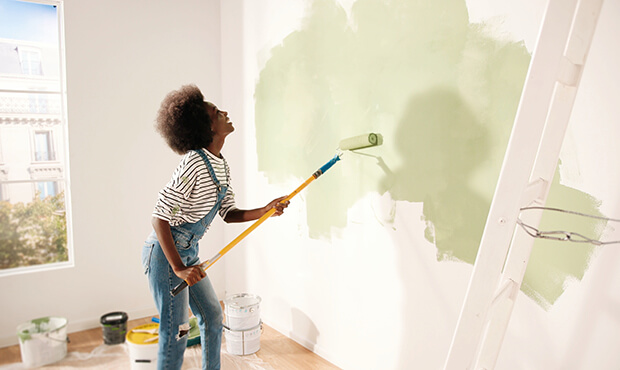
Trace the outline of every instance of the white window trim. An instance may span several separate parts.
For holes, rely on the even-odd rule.
[[[70,268],[75,266],[72,213],[69,165],[69,154],[67,100],[65,47],[64,8],[64,0],[27,0],[30,2],[56,6],[57,10],[58,21],[59,45],[59,72],[61,104],[61,114],[62,134],[64,137],[64,146],[63,148],[65,161],[63,170],[64,174],[62,181],[62,187],[65,193],[65,210],[67,234],[68,261],[34,266],[12,268],[10,269],[0,270],[0,277],[5,276],[10,276],[43,271],[50,271],[59,269]],[[49,93],[59,93],[50,91]]]

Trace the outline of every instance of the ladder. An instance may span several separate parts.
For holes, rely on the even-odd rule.
[[[517,225],[521,207],[536,205],[544,207],[558,161],[559,155],[583,70],[602,4],[602,0],[549,0],[524,86],[511,135],[463,305],[445,364],[444,370],[485,369],[494,369],[518,293],[525,273],[534,239]],[[539,212],[525,212],[521,217],[523,223],[538,228],[541,216]]]

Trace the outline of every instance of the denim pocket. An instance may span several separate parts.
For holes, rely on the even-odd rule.
[[[174,228],[176,229],[171,229],[177,250],[179,250],[179,252],[190,249],[194,235],[190,232],[181,228]]]
[[[143,247],[142,254],[142,265],[144,270],[144,274],[147,274],[149,270],[150,266],[151,259],[153,251],[154,243],[152,242],[146,242]]]

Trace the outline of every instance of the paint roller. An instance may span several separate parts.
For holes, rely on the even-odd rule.
[[[351,151],[365,148],[375,146],[382,145],[383,141],[382,135],[375,133],[366,134],[357,136],[346,139],[341,140],[339,144],[339,149],[344,151],[349,150]]]
[[[316,171],[302,184],[285,198],[282,202],[288,201],[300,192],[313,181],[330,169],[341,157],[344,151],[348,150],[352,151],[380,145],[383,143],[382,135],[377,133],[370,133],[341,140],[339,144],[338,150],[336,155]],[[272,208],[257,220],[249,227],[222,249],[210,259],[198,265],[205,271],[255,229],[275,213],[276,209]],[[172,296],[176,296],[189,285],[184,280],[171,291]]]

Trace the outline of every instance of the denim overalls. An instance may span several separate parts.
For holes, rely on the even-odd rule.
[[[174,298],[169,292],[183,280],[175,275],[164,254],[154,231],[149,236],[143,248],[142,261],[157,308],[160,315],[159,342],[157,368],[161,370],[181,369],[189,331],[188,302],[193,314],[197,317],[200,330],[202,350],[202,369],[219,369],[223,317],[219,301],[208,277],[185,289]],[[194,223],[188,223],[170,227],[178,251],[185,265],[189,266],[198,264],[199,241],[220,209],[222,200],[227,192],[227,186],[221,186],[207,157],[202,150],[197,150],[203,159],[213,180],[218,188],[216,204],[205,217]]]

